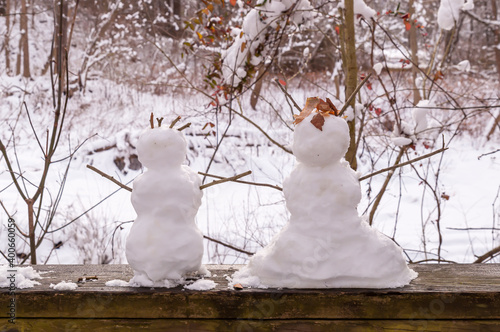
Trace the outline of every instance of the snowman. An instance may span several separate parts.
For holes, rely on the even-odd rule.
[[[200,189],[201,181],[197,174],[187,166],[182,164],[186,157],[187,149],[187,143],[182,133],[174,129],[161,127],[145,131],[138,140],[137,148],[139,159],[148,170],[134,180],[131,200],[137,216],[128,236],[126,244],[126,257],[134,272],[134,276],[130,282],[133,286],[155,286],[172,287],[177,285],[186,274],[200,270],[203,253],[203,236],[195,223],[195,217],[201,204],[202,194]]]
[[[358,175],[343,158],[349,146],[349,130],[346,121],[339,117],[315,108],[308,111],[298,123],[294,131],[293,151],[298,163],[283,185],[283,190],[290,215],[290,220],[282,230],[271,242],[252,257],[249,264],[233,275],[233,283],[239,283],[246,287],[301,288],[390,288],[404,286],[418,275],[407,267],[402,251],[393,241],[368,225],[357,213],[357,206],[361,198],[361,192]]]

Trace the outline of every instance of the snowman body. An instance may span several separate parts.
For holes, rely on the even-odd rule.
[[[291,174],[285,181],[283,187],[287,207],[290,212],[290,221],[269,244],[252,257],[248,265],[234,275],[233,281],[256,286],[256,278],[260,287],[291,288],[376,288],[399,287],[407,284],[418,275],[408,268],[402,254],[402,250],[388,238],[371,227],[358,216],[357,206],[361,198],[361,193],[358,176],[343,158],[349,145],[349,135],[347,123],[342,118],[327,116],[321,131],[310,122],[313,113],[295,127],[293,150],[298,162]]]
[[[142,134],[137,145],[139,159],[148,169],[134,181],[131,200],[137,215],[126,242],[126,257],[135,274],[134,278],[137,283],[145,285],[157,285],[167,280],[179,280],[187,273],[200,270],[203,253],[203,235],[197,227],[195,221],[195,217],[201,203],[202,193],[199,188],[201,182],[197,174],[188,167],[182,164],[186,156],[186,149],[187,145],[183,135],[179,131],[168,128],[158,128],[149,130]],[[169,285],[168,281],[162,285]]]

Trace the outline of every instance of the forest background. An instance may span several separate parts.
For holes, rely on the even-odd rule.
[[[7,264],[9,220],[16,220],[16,263],[85,264],[125,263],[124,242],[135,216],[128,191],[86,167],[91,166],[130,186],[134,178],[144,171],[134,148],[140,133],[149,127],[151,113],[168,125],[180,115],[189,147],[187,164],[196,171],[226,178],[251,170],[253,174],[240,180],[251,183],[226,183],[206,188],[197,221],[206,238],[205,263],[244,263],[250,255],[263,246],[287,223],[288,216],[280,186],[295,164],[291,149],[294,119],[310,97],[328,98],[335,108],[346,110],[351,130],[351,148],[346,158],[361,175],[363,199],[357,210],[369,223],[401,245],[409,262],[498,262],[500,219],[500,143],[499,79],[500,71],[500,22],[496,0],[471,1],[451,1],[444,18],[438,15],[442,0],[378,1],[339,1],[311,0],[308,8],[305,1],[193,1],[1,0],[0,7],[1,54],[0,59],[0,165],[0,251]],[[264,23],[260,29],[248,29],[248,22],[252,16]],[[242,55],[241,65],[229,66],[232,51]],[[283,4],[279,11],[269,9],[272,2]],[[204,183],[210,183],[214,177],[202,175]],[[241,37],[257,34],[245,42]]]

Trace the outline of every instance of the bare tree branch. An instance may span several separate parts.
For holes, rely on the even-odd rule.
[[[360,177],[359,181],[362,181],[379,174],[399,168],[413,163],[430,157],[445,151],[449,148],[445,147],[439,148],[440,149],[430,153],[411,160],[391,166],[392,167],[385,168],[370,174]]]
[[[261,132],[274,144],[279,147],[283,150],[288,153],[293,154],[292,151],[287,148],[283,145],[279,143],[273,139],[258,125],[247,117],[240,113],[234,110],[232,111],[247,121],[255,127]]]
[[[205,184],[201,186],[200,185],[200,190],[202,190],[211,186],[227,182],[232,181],[234,181],[240,178],[248,175],[252,173],[251,171],[248,171],[241,174],[236,175],[228,178],[223,178],[219,180],[214,181],[210,183]],[[204,174],[199,173],[202,175]]]
[[[481,263],[488,259],[489,258],[493,258],[498,254],[500,253],[500,246],[494,248],[486,253],[478,257],[473,263]]]
[[[109,175],[90,165],[87,165],[86,167],[92,170],[100,175],[105,178],[111,181],[116,184],[122,188],[131,192],[132,192],[132,188],[129,187],[125,185],[118,181],[113,177]]]
[[[253,182],[237,180],[230,180],[233,182],[239,183],[252,185],[257,186],[263,186],[272,188],[278,190],[282,191],[283,189],[280,187],[276,185],[272,185],[270,184]],[[205,176],[221,179],[226,179],[223,177],[219,176],[201,172],[198,172],[198,174]]]
[[[240,252],[251,256],[255,254],[252,252],[247,251],[243,249],[238,248],[234,246],[215,239],[205,235],[203,237],[208,240],[219,244],[231,249],[236,250],[234,251]]]

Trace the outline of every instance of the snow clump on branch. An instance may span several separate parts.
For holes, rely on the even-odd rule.
[[[455,25],[459,18],[460,10],[473,10],[474,6],[473,0],[441,0],[437,18],[439,27],[445,30],[451,30]]]
[[[297,1],[289,0],[274,1],[258,0],[254,8],[248,13],[243,22],[242,28],[233,28],[231,32],[234,41],[228,49],[222,52],[223,66],[222,70],[225,83],[234,87],[238,86],[247,76],[248,65],[256,66],[262,63],[269,50],[264,46],[270,42],[271,35],[275,32],[281,34],[283,30],[287,25],[287,20],[298,26],[307,22],[312,16],[312,12],[313,8],[308,0],[301,0]]]
[[[353,7],[354,5],[354,14],[356,15],[360,15],[366,20],[368,20],[375,16],[377,12],[366,4],[363,0],[354,0]],[[345,6],[344,0],[340,1],[337,7],[338,8],[342,8],[344,10]]]

